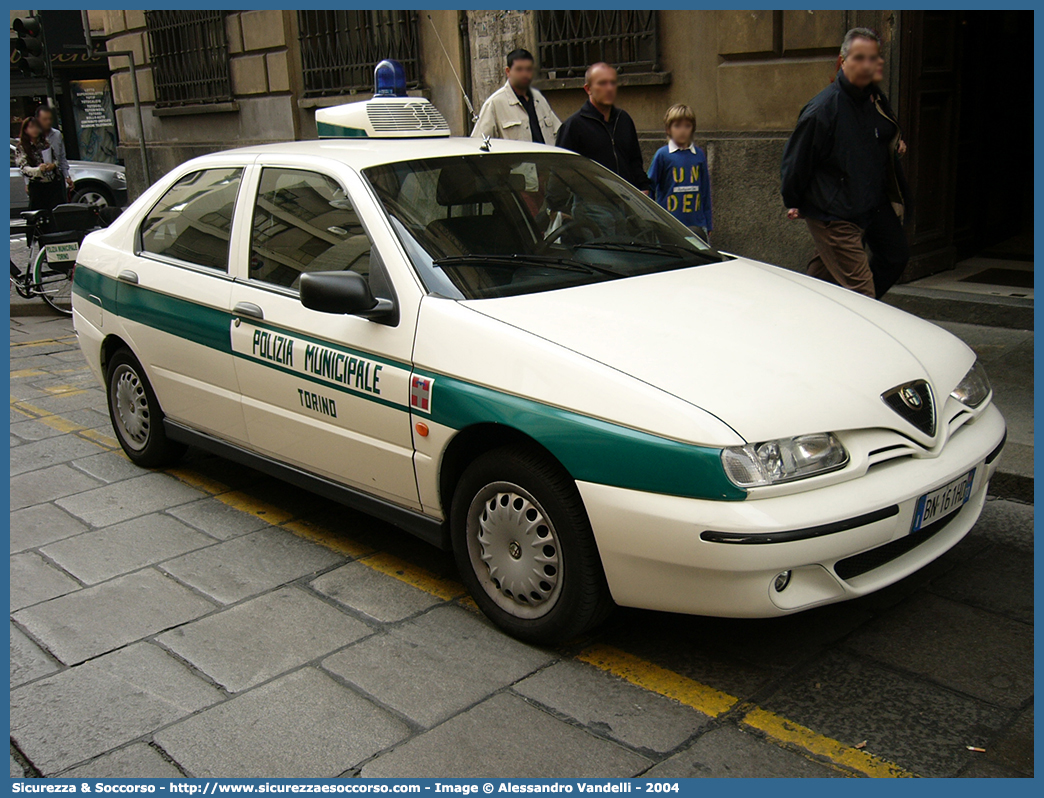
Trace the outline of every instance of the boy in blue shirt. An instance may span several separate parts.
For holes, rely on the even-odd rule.
[[[705,240],[712,229],[712,207],[707,160],[703,151],[694,145],[695,115],[692,109],[684,105],[674,105],[667,111],[664,121],[669,143],[657,151],[650,166],[649,175],[652,182],[652,197],[665,209]]]

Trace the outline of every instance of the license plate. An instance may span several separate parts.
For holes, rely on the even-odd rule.
[[[912,531],[916,531],[960,509],[970,499],[975,472],[975,468],[971,471],[945,486],[921,496],[918,501]]]
[[[45,246],[46,259],[48,263],[74,263],[78,253],[78,243],[63,243],[61,244],[50,244]]]

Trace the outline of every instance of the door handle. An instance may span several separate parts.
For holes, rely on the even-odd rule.
[[[248,302],[237,302],[233,309],[233,314],[239,316],[244,316],[260,320],[264,320],[264,314],[262,308],[255,304]]]
[[[118,273],[118,280],[135,285],[139,283],[138,275],[133,270],[124,270]]]

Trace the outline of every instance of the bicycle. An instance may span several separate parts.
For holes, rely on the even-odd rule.
[[[72,289],[75,264],[79,246],[88,232],[108,226],[118,213],[82,204],[69,203],[57,206],[53,211],[42,210],[26,211],[19,214],[26,222],[26,243],[29,254],[27,269],[23,272],[11,258],[11,285],[20,296],[26,299],[38,297],[57,312],[72,316]]]

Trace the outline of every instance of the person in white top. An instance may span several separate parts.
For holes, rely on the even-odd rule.
[[[478,138],[488,137],[553,145],[561,123],[542,94],[532,87],[534,72],[534,59],[532,54],[524,49],[516,49],[507,55],[506,84],[492,94],[483,104],[472,136]]]

